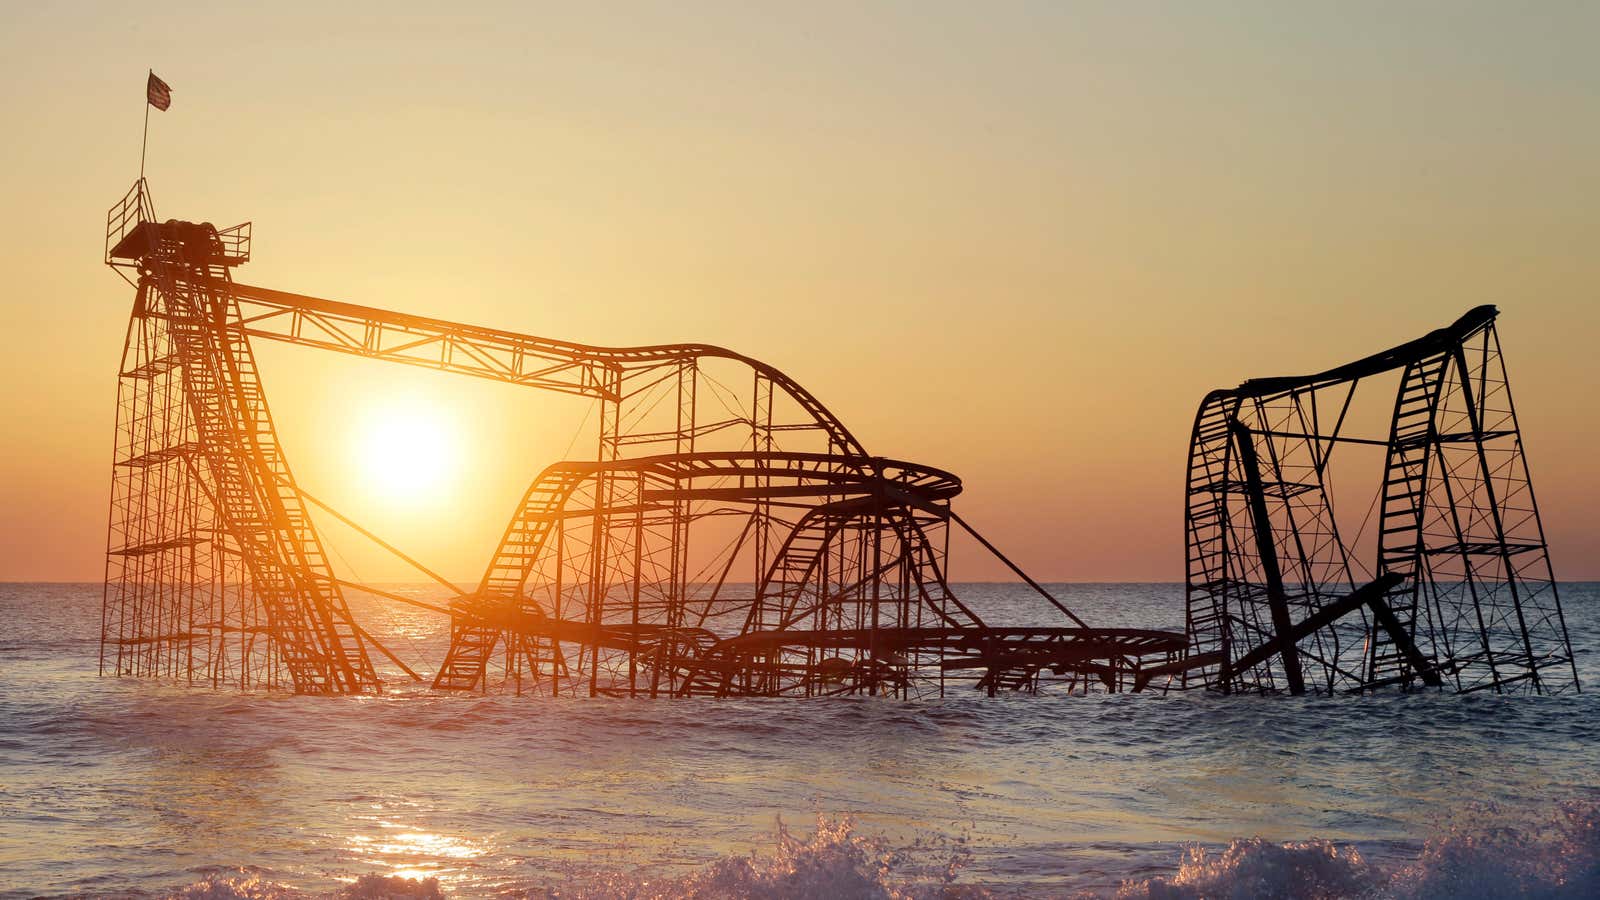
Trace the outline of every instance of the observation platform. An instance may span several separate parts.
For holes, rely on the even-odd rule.
[[[248,262],[250,257],[251,223],[242,223],[225,230],[219,230],[212,224],[170,220],[163,223],[139,221],[111,245],[107,251],[108,260],[140,261],[152,253],[164,250],[187,262],[195,264],[211,264],[232,267]]]

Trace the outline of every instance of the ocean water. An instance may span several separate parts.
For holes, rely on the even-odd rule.
[[[1586,693],[1556,698],[1418,695],[1319,698],[1176,695],[947,697],[941,700],[589,700],[440,695],[401,685],[380,698],[321,698],[227,692],[96,675],[99,585],[0,585],[0,896],[368,897],[501,896],[641,897],[682,896],[1578,897],[1600,896],[1600,656],[1600,584],[1566,584],[1562,595]],[[1056,585],[1051,590],[1093,624],[1175,627],[1182,621],[1180,585]],[[442,649],[444,623],[430,613],[375,602],[356,604],[365,625],[400,654],[431,665]],[[962,585],[962,596],[1021,615],[1035,600],[1017,585]]]

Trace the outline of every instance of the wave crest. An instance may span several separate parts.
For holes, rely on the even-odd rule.
[[[1314,900],[1445,900],[1467,897],[1524,898],[1528,900],[1570,900],[1600,896],[1600,801],[1562,803],[1551,821],[1530,823],[1504,821],[1494,808],[1481,807],[1472,827],[1457,826],[1426,842],[1416,862],[1387,873],[1368,863],[1356,848],[1322,840],[1278,844],[1261,839],[1235,840],[1218,853],[1196,846],[1187,848],[1177,874],[1123,884],[1115,896],[1120,900],[1245,900],[1249,898],[1310,898]]]
[[[1325,840],[1278,843],[1259,838],[1237,839],[1220,849],[1189,845],[1173,875],[1123,883],[1114,893],[1116,900],[1252,900],[1271,897],[1303,900],[1440,900],[1463,897],[1523,898],[1527,900],[1570,900],[1600,896],[1600,801],[1561,803],[1555,815],[1542,822],[1512,822],[1488,807],[1476,810],[1469,826],[1456,826],[1428,841],[1412,863],[1387,870],[1369,862],[1356,847]],[[687,875],[656,877],[636,871],[605,869],[574,871],[558,883],[503,891],[499,895],[580,900],[699,898],[703,900],[837,898],[867,900],[990,897],[989,888],[954,883],[970,854],[964,842],[932,838],[902,849],[891,849],[883,839],[857,833],[854,818],[818,816],[811,835],[795,835],[778,821],[770,851],[725,856]],[[438,881],[367,875],[333,893],[314,895],[272,882],[248,869],[215,873],[168,895],[177,900],[381,900],[442,900],[447,894]],[[997,893],[1036,896],[1040,891],[1001,883],[992,887]]]
[[[968,856],[961,842],[926,841],[901,850],[891,849],[883,839],[857,834],[853,817],[846,815],[834,819],[818,814],[814,832],[806,837],[795,836],[780,819],[776,824],[773,853],[726,856],[685,877],[649,879],[622,873],[604,873],[595,878],[578,878],[564,885],[530,892],[527,897],[573,898],[577,900],[663,900],[686,897],[722,900],[741,898],[773,898],[777,900],[805,900],[809,898],[851,898],[855,900],[912,900],[917,896],[986,896],[986,892],[962,890],[951,885]],[[908,878],[903,871],[918,869],[920,877]]]
[[[1334,900],[1371,895],[1380,883],[1380,876],[1357,849],[1322,840],[1282,843],[1255,838],[1233,840],[1221,851],[1213,852],[1197,845],[1186,848],[1178,873],[1170,877],[1125,884],[1116,893],[1117,900],[1212,900],[1216,898],[1244,898],[1290,897],[1308,900]]]

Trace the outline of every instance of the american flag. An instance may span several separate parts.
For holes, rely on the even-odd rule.
[[[171,87],[150,70],[147,83],[147,98],[149,105],[153,106],[159,110],[166,111],[171,105]]]

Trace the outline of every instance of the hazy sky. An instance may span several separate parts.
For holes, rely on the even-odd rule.
[[[1600,340],[1600,4],[1327,4],[696,4],[619,5],[602,12],[512,4],[209,4],[5,4],[0,10],[3,296],[7,338],[0,409],[0,579],[98,580],[102,566],[117,363],[132,290],[99,264],[104,214],[137,175],[145,70],[152,66],[175,90],[172,110],[152,113],[148,173],[161,216],[255,224],[255,256],[238,278],[271,287],[602,344],[710,341],[778,364],[829,405],[872,451],[951,469],[965,479],[962,512],[1042,579],[1179,580],[1186,435],[1202,394],[1250,376],[1313,371],[1418,335],[1479,303],[1496,303],[1532,467],[1559,575],[1600,579],[1597,344]],[[404,541],[456,578],[476,579],[522,487],[572,436],[529,393],[272,346],[259,351],[283,437],[304,487],[380,520],[383,506],[354,487],[363,417],[384,406],[424,405],[456,425],[466,458],[458,503],[386,511]],[[1002,577],[999,567],[970,557],[956,561],[957,580]],[[365,578],[396,575],[362,557]]]

